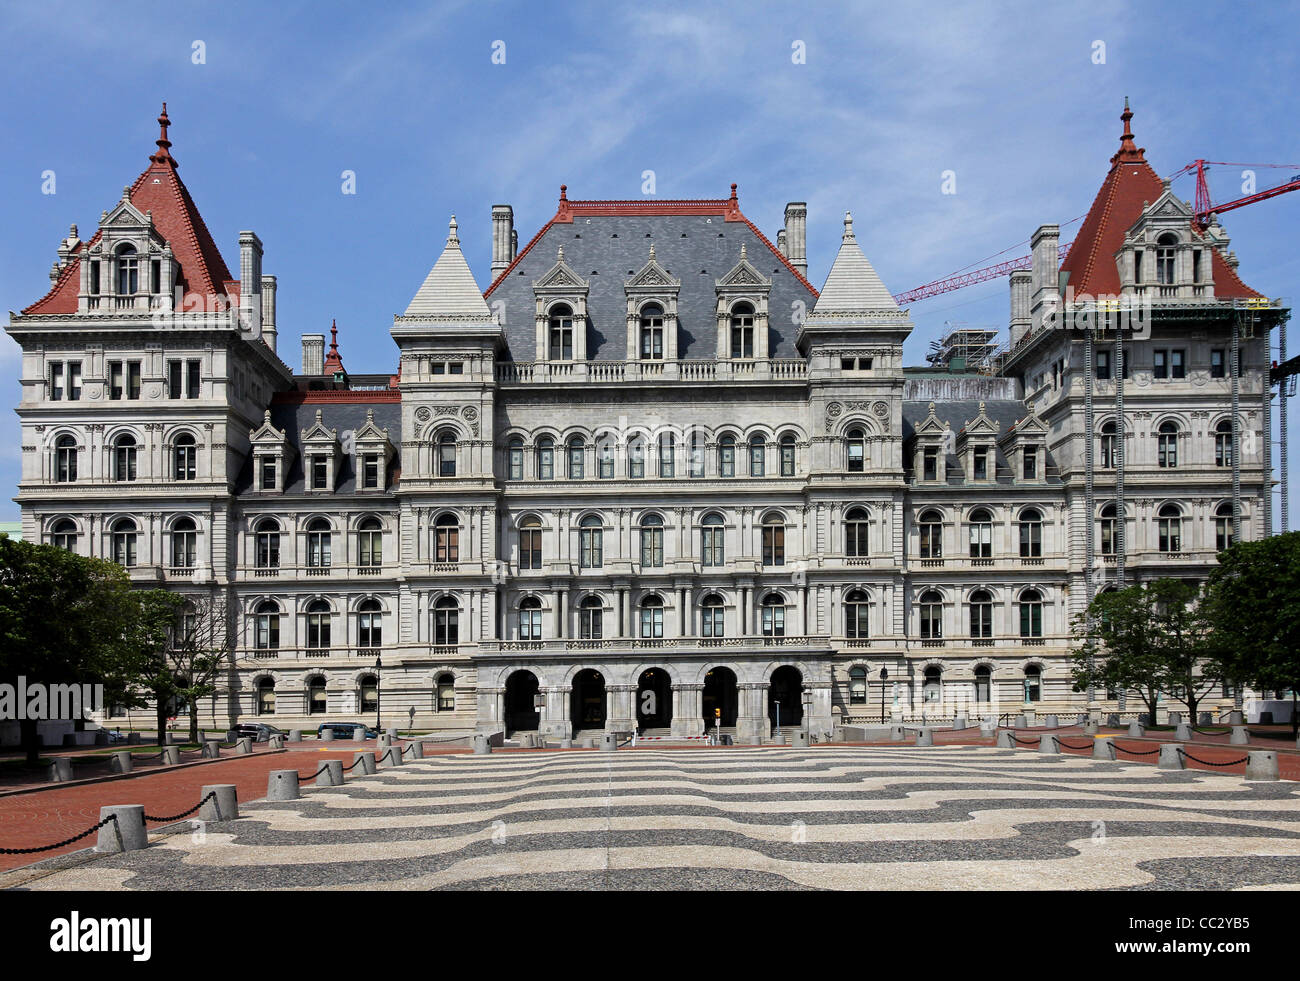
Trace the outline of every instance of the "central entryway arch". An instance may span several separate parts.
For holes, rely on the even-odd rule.
[[[736,674],[730,669],[725,667],[715,667],[706,674],[702,694],[702,704],[705,730],[709,730],[716,726],[727,728],[734,727],[736,723],[738,698]]]
[[[667,671],[661,668],[651,668],[642,672],[638,680],[636,696],[636,720],[639,729],[668,728],[672,723],[672,697],[671,680]]]
[[[537,678],[531,671],[519,670],[512,673],[507,679],[505,691],[505,724],[508,732],[521,731],[536,731],[539,726],[539,713],[535,705],[535,698],[539,690],[539,683]]]
[[[605,680],[601,673],[593,669],[584,669],[575,676],[573,681],[571,701],[571,722],[575,733],[585,729],[604,729],[606,721],[606,701]]]
[[[786,665],[778,668],[773,672],[769,686],[768,702],[769,718],[774,729],[778,724],[782,727],[796,727],[802,724],[803,711],[802,700],[803,685],[801,672],[793,666]]]

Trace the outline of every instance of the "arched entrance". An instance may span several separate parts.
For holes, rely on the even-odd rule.
[[[639,729],[667,728],[671,725],[672,715],[672,701],[671,680],[667,672],[661,668],[651,668],[642,672],[638,680],[636,696],[636,720]]]
[[[801,672],[792,666],[786,665],[776,669],[771,676],[768,695],[768,706],[769,718],[774,730],[777,726],[786,727],[796,727],[802,724],[803,711],[802,698],[803,689]]]
[[[573,681],[571,701],[571,721],[575,733],[585,729],[603,729],[606,721],[606,702],[605,681],[601,673],[593,669],[584,669],[577,674]]]
[[[734,672],[725,667],[715,667],[706,674],[702,694],[702,701],[704,724],[706,731],[717,725],[726,728],[735,727],[737,712],[737,681]]]
[[[524,731],[537,731],[539,724],[539,714],[533,701],[539,690],[538,678],[531,672],[526,670],[518,670],[510,675],[506,683],[504,713],[507,732]]]

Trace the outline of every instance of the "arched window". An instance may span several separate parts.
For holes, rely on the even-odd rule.
[[[1100,553],[1104,555],[1115,555],[1117,546],[1116,529],[1116,505],[1113,501],[1104,505],[1100,511],[1099,524]]]
[[[137,448],[135,438],[129,434],[123,434],[114,439],[112,451],[112,479],[116,481],[135,481],[137,476]]]
[[[437,459],[437,472],[440,477],[455,477],[457,472],[456,447],[456,434],[450,430],[443,430],[438,436],[436,445]]]
[[[705,474],[706,450],[706,435],[699,431],[693,431],[690,437],[689,452],[689,475],[693,478],[703,478]]]
[[[377,711],[379,698],[378,683],[377,675],[365,674],[359,680],[359,698],[358,703],[361,714],[368,714]]]
[[[318,517],[310,521],[307,527],[307,540],[308,548],[307,563],[309,567],[318,568],[328,568],[331,564],[331,558],[332,534],[329,522],[325,519]]]
[[[649,304],[642,308],[640,315],[640,356],[642,360],[662,360],[664,356],[664,316],[662,308],[656,304]]]
[[[175,521],[172,527],[171,538],[172,551],[171,558],[171,564],[173,568],[193,568],[196,563],[197,530],[194,521],[186,516]]]
[[[435,603],[433,611],[433,644],[440,647],[457,645],[459,641],[459,609],[457,601],[453,597],[445,596],[438,599]]]
[[[662,568],[664,564],[664,533],[663,520],[659,515],[651,514],[641,518],[641,563],[644,568]]]
[[[870,603],[868,594],[861,590],[853,590],[846,595],[844,603],[845,623],[845,637],[852,639],[866,639],[870,636],[869,625]]]
[[[978,559],[991,557],[992,521],[992,513],[986,509],[980,508],[972,511],[968,519],[969,545],[969,557]]]
[[[764,636],[780,637],[785,635],[785,614],[786,610],[784,598],[779,593],[769,593],[763,598],[761,610],[761,629]]]
[[[378,600],[371,598],[362,602],[358,607],[358,648],[377,648],[382,646],[382,607]]]
[[[796,475],[796,441],[794,435],[786,434],[780,439],[780,476],[785,477],[792,477]]]
[[[56,443],[56,482],[75,482],[77,478],[77,449],[75,439],[70,435],[64,435],[59,437]]]
[[[942,699],[942,674],[941,669],[935,666],[926,667],[923,675],[922,696],[925,703],[938,704]]]
[[[975,670],[975,702],[985,704],[992,702],[991,668],[986,665],[980,665]]]
[[[572,480],[581,480],[584,476],[586,447],[584,441],[577,436],[569,440],[567,444],[567,477]]]
[[[1042,695],[1042,687],[1041,668],[1036,665],[1031,665],[1025,668],[1024,677],[1024,699],[1026,703],[1040,702]]]
[[[331,647],[331,611],[328,603],[322,599],[317,599],[308,604],[306,608],[307,648],[311,650],[323,651]]]
[[[1176,468],[1178,464],[1178,443],[1179,429],[1176,423],[1169,420],[1160,425],[1157,438],[1158,442],[1158,452],[1157,463],[1160,468]]]
[[[376,571],[383,565],[383,537],[382,524],[378,518],[371,516],[363,519],[358,526],[358,565],[363,568]]]
[[[675,474],[675,439],[673,435],[665,433],[660,435],[658,441],[658,476],[662,479],[671,479]]]
[[[1021,557],[1042,557],[1042,517],[1041,512],[1034,508],[1027,508],[1021,511],[1018,524],[1019,532],[1019,548]]]
[[[756,434],[749,440],[749,469],[751,477],[761,477],[765,475],[765,465],[766,443],[761,435]]]
[[[542,565],[542,526],[540,520],[534,516],[529,516],[521,521],[519,525],[519,569],[524,570],[540,569]]]
[[[755,354],[755,319],[753,306],[747,302],[739,302],[732,307],[730,321],[730,358],[753,358]]]
[[[942,516],[939,511],[931,509],[922,513],[918,519],[919,545],[919,554],[921,559],[938,559],[943,557],[942,530]]]
[[[1163,553],[1177,553],[1181,551],[1181,509],[1177,504],[1168,503],[1161,506],[1157,515],[1159,547],[1159,551]]]
[[[848,511],[845,518],[845,554],[850,557],[867,557],[870,551],[869,538],[870,523],[867,509],[856,507]]]
[[[707,638],[722,638],[725,633],[725,605],[722,598],[716,594],[711,594],[703,600],[701,607],[701,636]]]
[[[553,480],[555,476],[555,442],[550,436],[543,436],[536,443],[536,475],[538,480]]]
[[[725,565],[725,528],[722,516],[716,513],[710,513],[704,517],[701,523],[701,545],[702,565],[706,567],[720,567]]]
[[[53,546],[72,552],[76,551],[78,535],[75,523],[70,519],[65,518],[56,522],[51,529],[50,542]]]
[[[853,667],[849,673],[849,701],[850,705],[867,703],[867,671],[861,667]]]
[[[451,674],[445,673],[438,676],[436,683],[437,701],[436,706],[437,712],[450,712],[455,710],[455,701],[454,678]]]
[[[1229,501],[1224,501],[1216,507],[1215,515],[1216,550],[1221,552],[1233,545],[1235,540],[1233,514],[1233,504]]]
[[[724,435],[718,441],[718,472],[720,477],[726,478],[735,477],[736,449],[736,441],[732,435]]]
[[[1042,638],[1042,628],[1043,602],[1041,593],[1035,589],[1029,589],[1021,593],[1019,601],[1020,617],[1020,637],[1025,638]]]
[[[919,600],[920,622],[920,635],[922,639],[941,639],[943,635],[943,603],[941,594],[934,590],[930,590],[923,593]]]
[[[123,296],[129,296],[139,292],[139,260],[136,248],[128,243],[120,246],[115,253],[118,273],[118,283],[117,294]]]
[[[121,518],[113,525],[112,538],[113,559],[115,563],[125,568],[130,568],[136,566],[137,526],[134,520],[130,518]]]
[[[865,452],[866,442],[864,430],[856,427],[847,432],[845,440],[846,468],[848,472],[863,472],[865,465]]]
[[[663,638],[664,604],[662,598],[657,595],[649,595],[642,600],[640,612],[640,637],[648,639],[659,639]]]
[[[1108,421],[1101,426],[1099,440],[1100,444],[1099,465],[1101,469],[1115,469],[1117,460],[1116,441],[1116,424],[1112,421]]]
[[[257,703],[256,714],[261,715],[274,715],[276,711],[276,702],[275,681],[271,678],[265,677],[259,680],[257,688]]]
[[[590,569],[602,568],[603,562],[603,525],[601,519],[594,515],[587,515],[581,520],[579,529],[580,545],[580,567]]]
[[[264,518],[257,523],[255,533],[255,568],[260,569],[277,569],[280,564],[280,544],[281,530],[278,521],[273,518]]]
[[[259,604],[256,610],[254,618],[254,645],[257,650],[278,650],[280,643],[280,608],[274,601],[266,600]]]
[[[1175,281],[1175,262],[1177,239],[1172,233],[1164,233],[1157,239],[1156,260],[1157,283],[1163,285],[1173,285]]]
[[[1230,419],[1223,419],[1216,425],[1215,434],[1215,464],[1219,467],[1232,467],[1232,423]]]
[[[763,517],[762,532],[762,565],[767,566],[783,566],[785,562],[785,522],[783,516],[775,512],[771,512]]]
[[[601,600],[596,596],[588,596],[582,602],[579,609],[579,634],[581,640],[600,640],[603,635],[603,606]]]
[[[436,518],[434,529],[434,562],[439,563],[453,563],[459,561],[459,530],[457,517],[450,513],[443,513]]]
[[[173,455],[174,461],[174,479],[178,481],[191,481],[196,479],[197,473],[197,450],[195,438],[191,433],[181,433],[175,438]]]
[[[542,624],[542,612],[540,599],[534,597],[526,597],[521,602],[519,608],[519,640],[542,640],[541,628]]]
[[[987,590],[979,589],[970,594],[969,603],[970,635],[972,639],[986,639],[992,637],[992,624],[993,602],[991,593]]]
[[[508,468],[507,479],[512,480],[522,480],[524,475],[524,444],[522,438],[516,436],[509,440],[507,448],[507,464]]]
[[[314,676],[309,679],[307,688],[308,698],[308,715],[324,715],[327,711],[327,698],[325,677],[320,676]]]
[[[597,451],[598,473],[599,479],[612,479],[616,476],[615,461],[615,447],[613,435],[606,434],[597,441]]]
[[[628,471],[627,475],[629,479],[643,479],[645,475],[645,443],[643,437],[637,436],[628,440]]]
[[[567,304],[558,304],[550,310],[549,325],[549,359],[553,361],[568,361],[573,359],[574,328],[572,310]]]

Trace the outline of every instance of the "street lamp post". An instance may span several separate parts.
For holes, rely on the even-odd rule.
[[[803,725],[806,737],[811,735],[811,712],[813,701],[813,695],[810,689],[805,688],[802,693],[801,699],[803,708]]]
[[[888,669],[882,667],[880,673],[880,677],[882,684],[882,712],[881,719],[882,725],[885,721],[886,715],[886,682],[888,678]]]
[[[382,661],[380,656],[377,656],[375,664],[376,674],[376,732],[382,732],[381,721],[381,712],[380,705],[381,695]]]

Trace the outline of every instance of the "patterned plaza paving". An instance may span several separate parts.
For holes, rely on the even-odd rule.
[[[240,821],[208,825],[203,841],[184,833],[162,838],[145,851],[105,856],[9,884],[38,890],[159,889],[819,889],[1221,889],[1300,886],[1300,790],[1294,782],[1247,782],[1235,776],[969,746],[867,748],[655,750],[442,756],[352,780],[344,787],[305,791],[302,801],[244,803]]]

